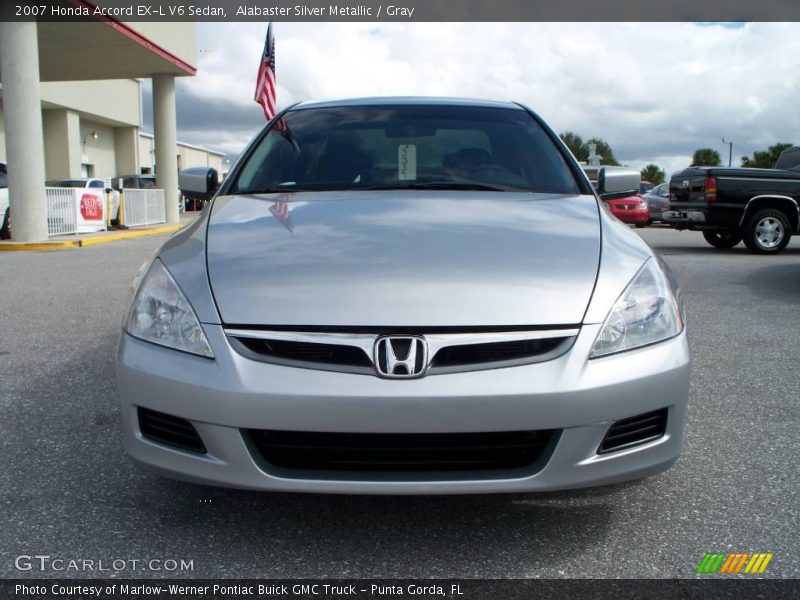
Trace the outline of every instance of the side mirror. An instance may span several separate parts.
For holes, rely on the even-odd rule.
[[[203,201],[211,198],[217,190],[219,186],[219,180],[217,171],[213,168],[197,167],[182,170],[179,173],[179,191],[186,197],[190,199]]]
[[[640,185],[641,173],[637,170],[621,167],[604,167],[599,170],[598,175],[598,180],[597,191],[602,200],[608,200],[630,196],[638,194]]]

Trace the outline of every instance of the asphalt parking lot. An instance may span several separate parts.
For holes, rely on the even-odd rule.
[[[798,307],[800,303],[800,239],[795,238],[784,253],[775,257],[752,256],[741,246],[729,251],[714,250],[696,233],[650,229],[640,232],[674,269],[686,295],[693,362],[691,397],[683,456],[669,472],[634,483],[579,491],[529,495],[430,497],[388,497],[273,494],[217,489],[169,481],[137,471],[125,458],[119,441],[113,364],[116,343],[130,279],[166,236],[135,239],[69,251],[0,254],[0,577],[102,576],[95,572],[17,571],[15,556],[41,554],[68,559],[193,559],[192,572],[123,571],[118,576],[248,577],[691,577],[706,551],[761,551],[775,554],[764,576],[800,577],[800,537],[798,533],[800,390]]]

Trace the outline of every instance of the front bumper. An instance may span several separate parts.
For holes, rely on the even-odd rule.
[[[682,229],[687,228],[692,228],[696,226],[701,226],[705,224],[707,220],[706,213],[701,210],[668,210],[663,212],[663,221],[668,224],[676,228]]]
[[[685,332],[673,339],[641,349],[590,361],[586,359],[601,325],[584,325],[571,350],[557,359],[541,363],[499,369],[437,375],[408,380],[388,380],[366,375],[312,370],[254,362],[234,352],[220,326],[203,325],[217,358],[210,360],[156,346],[123,334],[119,344],[117,372],[125,450],[136,463],[166,476],[200,483],[259,490],[342,493],[419,494],[514,492],[553,490],[621,482],[665,470],[679,456],[689,385],[689,355]],[[532,473],[434,473],[387,476],[381,473],[352,474],[289,472],[270,468],[254,457],[241,431],[245,429],[363,433],[453,433],[557,429],[561,433],[542,466]],[[141,435],[137,420],[138,406],[191,420],[207,449],[207,455],[194,455],[149,441]],[[613,421],[664,408],[669,409],[665,435],[642,445],[601,455],[596,450]]]
[[[650,220],[655,221],[663,221],[663,213],[670,209],[668,203],[659,203],[652,201],[648,201],[647,205],[648,207],[648,213]]]
[[[624,223],[629,224],[646,224],[650,219],[650,215],[648,210],[632,209],[620,209],[612,206],[611,213]]]

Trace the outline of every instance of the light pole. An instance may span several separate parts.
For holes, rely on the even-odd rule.
[[[729,145],[729,162],[728,167],[731,167],[732,163],[732,150],[733,142],[731,141],[726,141],[724,137],[722,139],[723,144],[725,144]]]

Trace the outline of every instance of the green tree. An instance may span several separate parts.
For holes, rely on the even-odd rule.
[[[693,153],[692,166],[719,166],[722,164],[721,157],[718,151],[710,148],[700,148]]]
[[[588,161],[588,148],[584,143],[580,135],[570,131],[559,133],[561,139],[579,161]]]
[[[609,144],[601,138],[592,138],[585,142],[579,134],[569,131],[558,134],[576,158],[578,160],[584,162],[589,161],[589,144],[593,142],[596,146],[596,153],[602,157],[601,164],[611,166],[619,166],[619,165]]]
[[[792,147],[795,144],[787,143],[778,143],[771,146],[765,151],[755,151],[752,158],[746,156],[742,157],[741,167],[766,168],[772,168],[780,155],[785,149]]]
[[[642,180],[647,181],[655,185],[658,185],[664,182],[666,176],[665,171],[655,164],[651,163],[641,170],[641,176]]]

